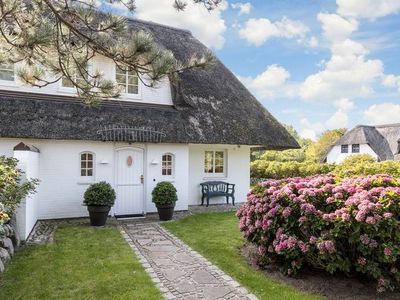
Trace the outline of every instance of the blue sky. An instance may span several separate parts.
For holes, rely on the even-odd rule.
[[[302,136],[316,138],[323,130],[341,127],[350,128],[358,124],[379,124],[400,122],[400,0],[282,0],[226,1],[215,11],[208,13],[199,5],[190,4],[184,12],[176,12],[171,6],[172,0],[136,0],[137,8],[135,17],[191,30],[193,34],[213,50],[216,55],[233,72],[279,121],[293,125]]]

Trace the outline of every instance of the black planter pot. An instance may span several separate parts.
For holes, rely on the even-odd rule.
[[[91,226],[105,226],[110,209],[110,207],[108,206],[87,206],[88,212],[89,212],[90,222]]]
[[[157,210],[158,210],[159,218],[162,221],[167,221],[172,219],[174,211],[175,203],[171,203],[173,204],[167,204],[159,205],[161,204],[156,204]]]

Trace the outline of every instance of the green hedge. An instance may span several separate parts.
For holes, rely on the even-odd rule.
[[[387,174],[396,177],[400,177],[400,161],[392,161],[376,162],[370,155],[355,155],[348,158],[339,164],[332,164],[309,162],[298,162],[294,161],[290,162],[281,162],[262,160],[257,160],[251,163],[251,177],[256,180],[261,178],[278,179],[293,177],[303,177],[321,174],[326,174],[331,173],[341,178],[364,175]]]

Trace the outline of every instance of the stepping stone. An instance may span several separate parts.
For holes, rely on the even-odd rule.
[[[185,272],[180,270],[172,269],[168,268],[170,269],[162,270],[162,272],[166,279],[170,281],[174,281],[178,278],[186,274]]]
[[[142,245],[146,245],[150,243],[151,241],[152,243],[152,239],[138,239],[137,241],[140,245],[144,246]]]
[[[178,261],[182,263],[189,264],[191,264],[195,262],[195,259],[191,256],[187,254],[183,253],[178,253],[174,255],[174,258]]]
[[[175,287],[178,292],[181,293],[186,293],[191,292],[196,290],[196,286],[193,284],[186,282],[181,282]]]
[[[177,250],[178,248],[175,246],[144,246],[145,249],[151,252],[173,252]]]
[[[212,283],[218,284],[218,282],[217,278],[216,278],[208,272],[204,270],[197,270],[199,271],[195,271],[192,275],[192,277],[197,283],[204,284],[214,284]]]
[[[160,259],[155,259],[153,260],[156,265],[161,267],[162,266],[170,266],[175,264],[174,262],[169,259],[163,258],[158,258]]]
[[[215,299],[219,299],[223,297],[231,291],[229,288],[225,287],[208,287],[202,291],[205,297],[205,299],[213,300]]]

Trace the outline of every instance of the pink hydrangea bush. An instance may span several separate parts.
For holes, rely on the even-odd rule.
[[[347,273],[357,272],[377,280],[377,290],[380,292],[398,287],[400,282],[400,214],[400,180],[386,175],[378,175],[348,179],[338,182],[333,176],[323,175],[305,178],[291,178],[279,180],[268,180],[259,184],[249,193],[247,202],[238,210],[237,215],[243,235],[248,241],[257,245],[263,263],[274,263],[280,265],[285,274],[293,275],[306,266],[323,269],[331,273],[339,271]]]

